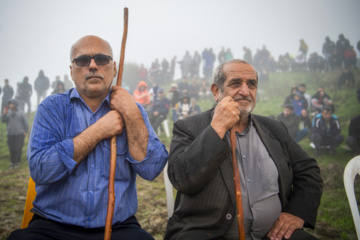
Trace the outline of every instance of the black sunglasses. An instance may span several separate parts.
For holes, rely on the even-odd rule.
[[[72,64],[75,60],[76,65],[81,67],[88,66],[90,65],[91,61],[91,59],[94,59],[96,64],[99,65],[106,65],[113,59],[110,56],[101,54],[97,54],[97,55],[90,57],[92,56],[87,56],[85,55],[77,57],[72,60]]]

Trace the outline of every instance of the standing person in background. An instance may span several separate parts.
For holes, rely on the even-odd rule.
[[[344,37],[344,34],[339,34],[338,39],[336,43],[336,49],[338,54],[339,62],[339,66],[341,69],[344,65],[345,56],[345,51],[350,47],[350,43],[349,40]]]
[[[331,70],[331,66],[330,61],[335,48],[336,47],[334,42],[330,40],[331,39],[327,36],[325,39],[325,42],[322,47],[322,52],[324,57],[326,61],[326,68],[327,70]]]
[[[344,67],[347,68],[356,68],[357,64],[357,55],[353,47],[354,46],[350,46],[349,48],[345,50],[344,57]]]
[[[66,91],[66,90],[64,86],[64,83],[62,81],[58,81],[60,82],[57,82],[57,85],[53,92],[50,94],[63,93]]]
[[[244,52],[243,59],[250,64],[252,64],[253,59],[252,57],[252,53],[250,49],[244,46],[243,49]]]
[[[218,55],[218,60],[219,64],[221,64],[225,62],[226,60],[226,54],[224,46],[223,48],[222,46],[221,50]]]
[[[171,61],[170,66],[170,80],[173,81],[174,79],[175,74],[176,60],[176,58],[178,57],[174,56]]]
[[[307,57],[308,47],[307,43],[303,40],[305,39],[301,39],[300,42],[299,50],[303,55],[305,59],[306,62]]]
[[[23,146],[25,137],[28,131],[28,121],[26,116],[23,111],[19,109],[17,100],[13,99],[8,102],[8,107],[5,108],[2,117],[2,122],[5,122],[7,125],[7,144],[9,149],[11,165],[10,167],[11,169],[16,168],[20,166],[22,151]]]
[[[166,83],[167,78],[166,80],[167,73],[168,75],[169,68],[170,66],[168,61],[164,58],[161,64],[161,69],[163,77]]]
[[[138,71],[138,75],[139,81],[145,81],[145,83],[148,79],[148,72],[147,68],[144,67],[144,64],[141,64],[139,69]]]
[[[58,88],[58,84],[61,82],[62,84],[62,82],[59,75],[57,75],[55,79],[52,83],[51,86],[53,90],[53,92]]]
[[[183,79],[185,77],[189,77],[190,75],[190,67],[192,59],[191,54],[190,56],[189,51],[186,51],[186,52],[183,58],[182,63],[182,75]]]
[[[37,104],[38,106],[41,100],[41,99],[45,99],[47,91],[48,90],[50,86],[50,82],[49,78],[45,76],[43,70],[40,70],[39,73],[38,77],[36,79],[34,84],[34,88],[37,94]]]
[[[195,51],[193,58],[194,68],[193,77],[200,78],[200,65],[202,61],[202,59],[199,53],[197,52],[199,51]]]
[[[31,99],[32,93],[33,93],[31,84],[29,84],[29,80],[27,76],[25,76],[22,83],[20,84],[19,89],[19,98],[20,98],[22,103],[21,106],[21,110],[25,112],[25,103],[27,106],[27,113],[29,114],[31,111]]]
[[[226,52],[225,59],[225,61],[228,61],[234,58],[230,48],[228,48]]]
[[[64,82],[63,80],[65,91],[70,89],[73,88],[73,82],[69,79],[67,74],[65,74],[64,77]]]
[[[3,91],[2,101],[1,110],[1,114],[3,114],[3,112],[8,103],[8,101],[12,99],[14,95],[14,91],[13,87],[9,85],[9,81],[10,80],[6,79],[4,81],[4,86],[2,91]]]
[[[216,57],[214,53],[212,48],[206,49],[208,48],[205,48],[202,53],[203,63],[203,74],[205,78],[210,79],[212,75],[213,71],[214,63],[216,59]]]

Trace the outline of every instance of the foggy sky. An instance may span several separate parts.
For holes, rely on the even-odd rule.
[[[176,55],[179,61],[188,50],[192,56],[195,50],[200,52],[205,48],[212,47],[216,55],[222,47],[231,48],[235,58],[243,58],[243,46],[249,47],[254,53],[265,44],[277,61],[279,55],[288,52],[293,55],[297,54],[300,39],[304,39],[309,47],[309,54],[316,51],[321,54],[321,49],[327,35],[335,42],[342,32],[355,48],[360,38],[360,31],[358,25],[360,21],[360,0],[254,0],[250,1],[236,0],[225,0],[221,1],[211,0],[133,0],[129,1],[111,0],[96,1],[92,0],[0,0],[0,85],[4,86],[4,79],[8,78],[13,87],[27,75],[32,85],[41,68],[52,83],[57,75],[69,74],[70,58],[69,54],[71,45],[82,36],[90,34],[99,36],[109,41],[113,48],[115,60],[119,58],[123,27],[123,8],[129,7],[129,25],[125,61],[139,64],[144,63],[145,67],[149,67],[156,57],[161,62],[163,58],[169,60]],[[179,65],[175,73],[180,74]]]

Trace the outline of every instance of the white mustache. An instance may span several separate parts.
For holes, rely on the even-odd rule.
[[[94,74],[86,74],[85,79],[87,80],[91,78],[95,78],[93,77],[97,78],[104,79],[104,76],[101,74],[98,75]]]
[[[238,101],[245,100],[250,102],[254,102],[253,101],[251,98],[248,98],[240,97],[233,100],[237,102]]]

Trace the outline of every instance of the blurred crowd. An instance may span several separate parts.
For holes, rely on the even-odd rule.
[[[226,61],[235,58],[241,58],[254,66],[257,71],[260,82],[268,81],[269,74],[275,72],[330,71],[342,68],[342,72],[338,79],[338,88],[355,87],[355,77],[352,69],[357,67],[357,55],[351,42],[341,33],[336,41],[332,41],[329,37],[325,37],[321,54],[316,52],[308,53],[309,48],[304,39],[300,39],[298,52],[294,56],[288,53],[279,56],[277,62],[265,45],[254,53],[244,45],[243,50],[243,56],[234,56],[230,48],[223,48],[216,54],[212,48],[206,48],[201,51],[195,51],[192,56],[188,50],[179,61],[175,55],[170,61],[164,58],[161,62],[156,58],[147,69],[142,63],[134,80],[136,87],[132,89],[124,83],[123,87],[133,94],[134,98],[147,110],[150,122],[155,130],[163,128],[161,124],[171,112],[173,122],[201,112],[201,107],[196,103],[200,99],[212,98],[210,86],[214,67]],[[311,96],[306,92],[306,84],[300,84],[291,89],[290,95],[284,100],[284,112],[275,117],[285,123],[295,139],[299,141],[306,136],[309,136],[318,155],[324,147],[333,153],[344,139],[340,134],[340,124],[334,113],[335,109],[330,97],[325,91],[325,87],[319,87],[318,91]],[[8,79],[4,79],[4,84],[0,91],[2,98],[1,109],[2,121],[7,123],[9,128],[17,128],[26,133],[28,130],[26,113],[30,114],[32,106],[31,97],[35,91],[37,99],[35,108],[47,95],[50,88],[51,94],[62,93],[74,87],[72,82],[66,74],[61,81],[61,76],[56,76],[52,83],[41,69],[32,86],[27,76],[17,83],[16,90],[11,86]],[[356,134],[348,135],[356,140],[346,140],[349,147],[359,152],[359,118],[349,125]],[[9,124],[11,111],[14,118],[17,114],[17,124]],[[181,79],[174,79],[176,69],[180,69]],[[19,134],[18,130],[8,130],[8,134]],[[356,46],[360,52],[360,40]],[[13,166],[17,165],[17,160],[13,160]]]
[[[320,155],[326,151],[332,154],[336,154],[336,150],[344,140],[346,141],[346,147],[348,148],[357,154],[360,154],[360,115],[356,115],[351,119],[348,131],[348,136],[346,140],[341,133],[341,123],[337,115],[335,115],[335,105],[330,96],[326,92],[324,86],[320,86],[312,96],[306,92],[306,84],[302,83],[291,88],[290,95],[285,98],[283,106],[283,112],[276,117],[274,116],[269,116],[272,118],[283,122],[286,126],[291,136],[298,142],[307,137],[309,137],[311,142],[311,146],[315,151],[315,155]],[[360,104],[360,87],[356,92],[357,98]]]

